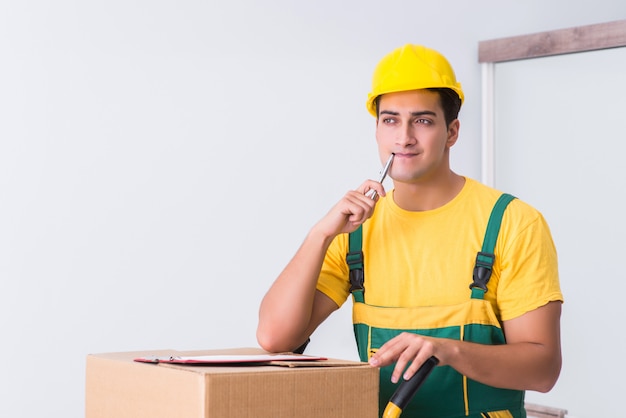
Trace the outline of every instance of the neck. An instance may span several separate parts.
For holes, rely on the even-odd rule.
[[[436,209],[450,202],[462,189],[465,183],[465,178],[449,171],[447,175],[425,181],[409,183],[394,182],[394,202],[401,208],[408,211],[424,211]]]

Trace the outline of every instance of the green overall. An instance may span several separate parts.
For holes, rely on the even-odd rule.
[[[353,316],[354,328],[360,359],[365,362],[386,342],[404,331],[423,335],[486,344],[506,344],[503,331],[490,303],[484,300],[495,257],[494,251],[504,210],[514,197],[504,193],[495,204],[488,223],[481,251],[477,255],[469,301],[451,306],[391,307],[369,305],[365,302],[361,227],[349,235],[349,250],[346,259],[350,269],[351,292],[353,296]],[[524,401],[524,392],[491,387],[466,378],[448,365],[435,368],[402,413],[403,417],[437,418],[482,417],[504,417],[525,418]],[[380,378],[379,411],[383,412],[396,387],[390,381],[393,365],[381,369]]]

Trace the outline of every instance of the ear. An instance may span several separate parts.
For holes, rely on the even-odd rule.
[[[447,130],[448,136],[446,143],[447,148],[448,147],[452,147],[456,142],[458,138],[460,126],[460,120],[456,119],[450,123]]]

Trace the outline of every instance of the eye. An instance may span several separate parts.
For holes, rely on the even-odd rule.
[[[397,121],[395,119],[390,117],[385,117],[387,118],[383,118],[382,121],[385,124],[393,124]]]
[[[416,119],[415,122],[417,124],[431,125],[432,123],[433,122],[429,119],[423,118],[418,118],[420,119]]]

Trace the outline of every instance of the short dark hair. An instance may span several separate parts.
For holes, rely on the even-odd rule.
[[[440,100],[441,105],[444,112],[444,116],[446,123],[446,125],[450,125],[451,122],[458,118],[458,115],[462,104],[461,100],[459,96],[456,92],[451,89],[447,88],[430,88],[426,90],[436,92],[439,94]]]
[[[462,103],[460,98],[454,90],[447,88],[428,88],[426,90],[438,93],[444,114],[446,125],[449,126],[451,122],[458,118],[458,116]],[[375,98],[375,104],[376,114],[379,115],[379,104],[381,96]]]

